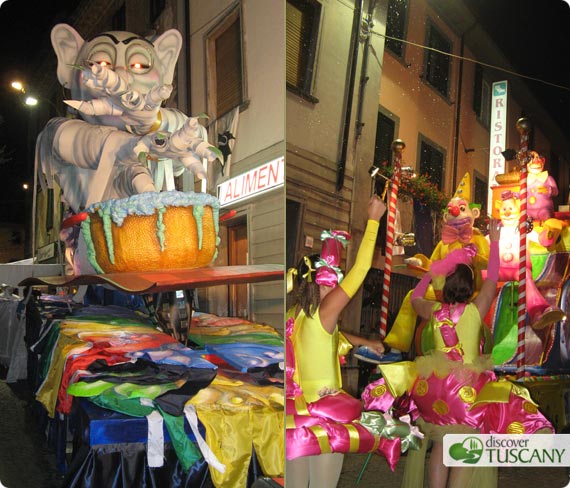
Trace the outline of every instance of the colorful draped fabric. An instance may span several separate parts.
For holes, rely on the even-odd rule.
[[[254,323],[245,319],[232,317],[219,317],[211,314],[197,313],[192,319],[189,336],[188,339],[202,346],[209,344],[244,343],[263,344],[271,346],[283,346],[283,337],[272,327],[268,325]]]
[[[207,450],[207,446],[196,447],[186,434],[184,428],[185,405],[191,397],[211,383],[217,373],[216,366],[202,358],[202,354],[184,346],[168,335],[159,331],[144,321],[118,316],[102,316],[93,314],[83,317],[72,316],[58,322],[46,333],[57,338],[45,338],[45,345],[52,344],[52,350],[44,353],[50,358],[49,368],[36,396],[52,417],[57,412],[65,414],[70,413],[73,397],[87,397],[94,403],[109,409],[132,416],[146,417],[149,423],[149,446],[154,432],[162,432],[162,427],[151,428],[151,421],[157,427],[163,421],[168,430],[172,443],[184,470],[188,470]],[[155,449],[156,455],[152,463],[149,450],[149,465],[161,466],[163,443],[158,441]]]
[[[284,472],[283,411],[283,389],[275,386],[259,386],[244,382],[230,379],[219,373],[212,383],[193,397],[189,403],[195,407],[199,418],[206,428],[206,441],[220,462],[226,466],[225,473],[210,468],[210,473],[215,486],[220,487],[247,486],[248,469],[253,449],[265,475],[270,477],[283,476]]]
[[[267,476],[284,476],[284,450],[283,438],[284,404],[282,370],[280,381],[234,370],[236,378],[221,377],[212,382],[218,373],[217,367],[205,359],[205,351],[187,348],[170,336],[157,330],[147,322],[118,316],[105,317],[87,314],[83,317],[71,316],[53,323],[42,340],[45,362],[45,378],[38,392],[38,398],[52,415],[68,411],[73,397],[87,397],[92,404],[133,417],[145,417],[149,427],[145,430],[148,453],[147,465],[151,465],[151,447],[154,433],[161,433],[164,424],[183,471],[189,471],[203,456],[208,463],[214,487],[246,486],[253,453],[256,457],[255,462]],[[243,361],[251,362],[251,355],[260,350],[271,354],[266,364],[279,367],[273,360],[283,361],[283,337],[271,327],[233,318],[224,318],[198,313],[201,328],[213,334],[198,334],[206,345],[212,338],[221,338],[230,343],[235,337],[257,337],[261,340],[255,352],[244,342],[236,341],[235,348]],[[206,429],[206,441],[197,437],[193,429],[196,444],[187,436],[188,428],[198,423],[188,417],[197,418]],[[112,432],[115,439],[122,437],[116,426],[109,423],[104,427]],[[163,459],[160,449],[153,449],[153,463]],[[255,367],[256,374],[268,368]]]
[[[110,365],[131,360],[123,354],[130,349],[137,349],[137,342],[132,335],[143,337],[154,343],[174,340],[170,337],[145,324],[130,325],[132,323],[116,320],[114,324],[93,322],[82,320],[68,319],[59,323],[57,328],[53,328],[53,333],[57,335],[55,345],[50,355],[51,361],[46,377],[36,394],[37,399],[44,405],[50,416],[54,417],[58,396],[62,402],[60,412],[67,412],[70,406],[66,390],[70,379],[77,370],[82,371],[92,362],[98,359],[103,359]],[[103,343],[108,345],[109,349],[103,348]],[[123,342],[125,349],[118,345]]]

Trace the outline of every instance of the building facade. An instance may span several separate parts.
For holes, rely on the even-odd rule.
[[[284,106],[284,66],[273,61],[284,58],[284,8],[279,0],[246,0],[214,2],[165,0],[161,1],[136,0],[119,1],[97,0],[80,2],[69,23],[86,39],[97,33],[112,30],[127,30],[150,38],[174,27],[183,35],[183,44],[176,69],[173,92],[166,105],[180,110],[190,116],[201,116],[200,122],[207,127],[209,142],[219,148],[229,141],[222,151],[226,157],[223,167],[219,162],[209,163],[207,180],[199,180],[186,173],[176,180],[176,189],[183,191],[201,191],[216,195],[229,183],[247,178],[248,173],[255,175],[256,184],[247,186],[247,192],[225,192],[226,199],[222,202],[219,247],[215,265],[282,264],[284,252],[284,155],[285,151]],[[283,328],[283,284],[279,281],[261,284],[251,284],[216,287],[198,291],[199,300],[211,313],[244,317]],[[57,192],[49,195],[39,189],[36,210],[37,219],[35,251],[57,245],[61,220],[61,206]],[[60,91],[55,74],[55,56],[48,45],[46,52],[50,54],[38,72],[44,74],[36,80],[43,92],[57,99]],[[51,227],[47,229],[45,216],[51,216]],[[45,262],[55,262],[57,255]]]
[[[557,179],[561,193],[557,203],[564,203],[568,197],[570,143],[522,78],[518,77],[497,43],[488,35],[463,0],[401,0],[332,2],[317,0],[286,0],[287,35],[287,134],[287,266],[293,266],[303,255],[320,252],[320,230],[334,228],[350,231],[356,244],[349,245],[345,264],[348,269],[353,262],[366,218],[366,204],[373,187],[369,173],[370,166],[392,161],[391,143],[398,138],[405,142],[402,166],[409,166],[418,175],[426,175],[444,196],[451,197],[465,173],[470,172],[472,200],[483,205],[485,212],[489,212],[487,201],[490,187],[496,184],[489,165],[494,157],[504,160],[501,151],[510,147],[518,151],[520,137],[515,124],[521,116],[530,117],[533,127],[529,146],[547,157],[547,168]],[[355,333],[378,332],[379,307],[382,279],[384,245],[380,236],[372,270],[361,294],[356,296],[341,317],[340,328]],[[428,256],[439,239],[437,223],[442,208],[422,213],[421,199],[398,198],[401,232],[416,232],[416,244],[420,239]],[[390,288],[390,302],[395,311],[416,280],[396,265]],[[503,144],[499,152],[493,145],[496,126],[490,124],[500,108],[504,111]],[[491,106],[493,83],[506,80],[507,93],[506,106]],[[348,390],[355,389],[355,363],[345,368]],[[412,256],[417,246],[406,251]]]

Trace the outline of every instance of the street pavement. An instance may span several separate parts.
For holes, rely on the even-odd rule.
[[[39,431],[27,398],[7,385],[4,381],[0,381],[0,488],[57,488],[61,486],[62,476],[56,469],[54,452],[47,446],[43,434]],[[567,468],[500,468],[498,488],[560,488],[570,486]],[[395,472],[390,471],[384,458],[374,455],[363,473],[359,488],[400,488],[404,470],[405,456],[399,462]],[[338,488],[353,488],[367,456],[363,454],[350,454],[345,456],[343,468]]]
[[[39,431],[37,423],[33,417],[30,401],[21,394],[16,394],[13,389],[2,380],[0,384],[0,488],[57,488],[61,486],[62,477],[55,467],[55,456],[46,444],[44,435]]]
[[[390,470],[384,458],[374,455],[367,466],[358,485],[355,484],[367,457],[367,454],[347,454],[345,458],[338,488],[384,488],[406,488],[401,485],[406,457],[402,457],[394,473]],[[499,475],[498,488],[555,488],[570,487],[570,478],[566,468],[516,468],[499,468]],[[429,487],[426,480],[424,487]]]

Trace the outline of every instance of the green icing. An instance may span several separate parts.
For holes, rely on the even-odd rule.
[[[198,249],[200,250],[202,249],[203,233],[203,224],[202,224],[204,212],[204,206],[194,205],[192,210],[195,221],[196,221],[198,237]]]
[[[218,247],[221,241],[219,237],[219,201],[214,197],[204,193],[200,194],[188,192],[169,191],[171,192],[147,192],[119,200],[110,200],[94,204],[85,211],[90,212],[97,211],[102,218],[105,238],[110,262],[115,264],[114,247],[112,236],[112,223],[121,226],[125,217],[129,215],[151,215],[158,209],[157,224],[157,235],[162,253],[165,251],[165,228],[163,220],[163,216],[167,206],[193,206],[193,215],[197,224],[198,246],[202,250],[203,240],[203,224],[204,205],[212,207],[216,238],[216,247],[213,259],[218,256]],[[87,245],[87,252],[89,261],[97,273],[105,273],[98,264],[91,233],[89,217],[80,225]]]
[[[166,210],[167,209],[163,207],[158,209],[157,226],[157,236],[159,240],[161,251],[164,252],[165,248],[165,226],[163,221],[163,217]]]
[[[99,214],[102,219],[105,238],[106,243],[109,257],[110,264],[115,264],[114,253],[114,246],[112,234],[112,221],[111,216],[107,213],[103,213],[103,211],[99,209]]]
[[[216,260],[218,256],[218,248],[221,242],[221,238],[219,236],[219,207],[212,207],[214,224],[215,225],[216,245],[215,251],[213,256],[212,261]]]
[[[92,237],[90,225],[90,217],[87,217],[81,224],[81,229],[84,239],[86,243],[87,251],[87,256],[90,263],[93,267],[97,273],[104,273],[103,269],[100,266],[97,261],[93,242]]]

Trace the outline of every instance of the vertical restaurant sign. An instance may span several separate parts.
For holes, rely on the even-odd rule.
[[[242,174],[228,180],[218,185],[217,192],[221,208],[222,207],[241,201],[284,185],[284,157],[282,156]]]
[[[501,153],[506,149],[506,126],[507,104],[508,82],[504,81],[494,82],[492,86],[491,114],[490,135],[489,174],[489,185],[494,185],[496,175],[505,173],[505,159]],[[492,207],[492,192],[488,190],[488,196],[487,209],[490,214]]]

